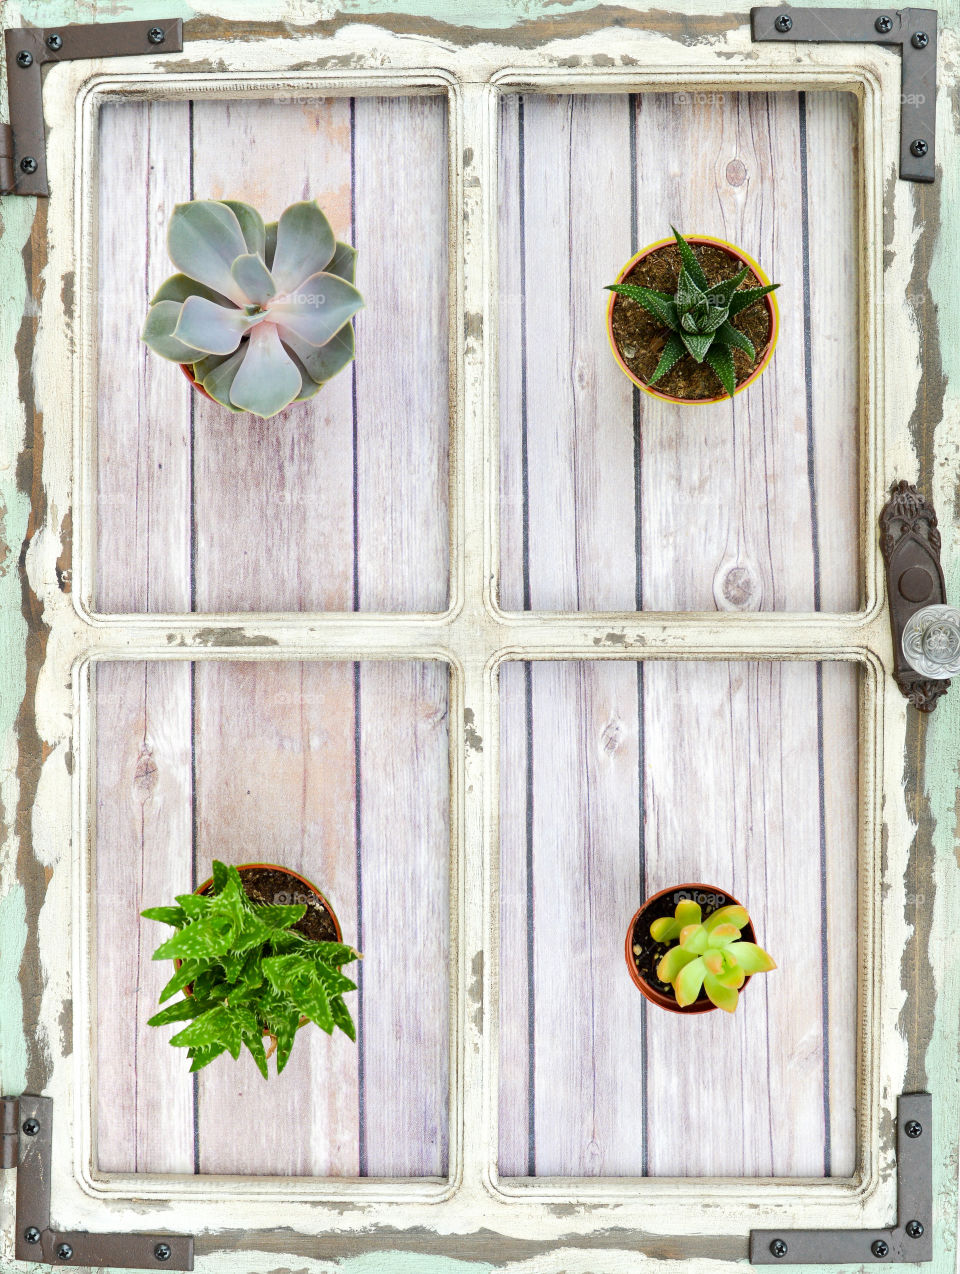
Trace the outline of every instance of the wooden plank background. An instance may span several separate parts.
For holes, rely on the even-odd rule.
[[[501,672],[500,1172],[507,1176],[631,1175],[844,1176],[853,1171],[856,1019],[857,672],[850,664],[682,662],[506,663]],[[647,1004],[631,981],[623,955],[627,925],[643,899],[658,890],[694,880],[726,889],[748,906],[759,938],[780,967],[752,981],[734,1017],[718,1012],[683,1019]]]
[[[99,274],[101,283],[97,467],[98,511],[95,606],[113,612],[300,610],[443,610],[448,598],[448,367],[447,130],[445,98],[425,97],[126,104],[103,108],[101,119]],[[359,250],[357,282],[369,306],[356,318],[357,361],[316,396],[268,421],[231,413],[191,391],[177,367],[152,355],[138,339],[149,297],[174,269],[165,249],[165,230],[174,204],[193,197],[245,199],[273,220],[293,201],[316,197],[338,233]]]
[[[98,1034],[96,1068],[98,1166],[105,1171],[182,1172],[294,1175],[442,1176],[447,1171],[449,878],[447,672],[438,663],[349,664],[239,662],[105,663],[97,666],[97,826],[96,859]],[[359,1043],[305,1028],[283,1075],[265,1083],[245,1053],[238,1064],[223,1058],[192,1078],[184,1052],[167,1044],[175,1029],[145,1026],[172,966],[150,959],[168,929],[138,917],[143,907],[163,904],[208,877],[213,857],[236,863],[267,859],[299,870],[330,896],[347,940],[364,950],[360,991],[350,997]]]
[[[506,97],[501,116],[500,258],[501,602],[509,610],[849,610],[858,606],[857,517],[858,396],[856,350],[856,106],[846,94],[674,94]],[[755,385],[730,402],[690,408],[664,404],[635,389],[616,367],[606,340],[604,287],[638,248],[669,235],[671,223],[686,233],[709,233],[741,245],[780,283],[781,333],[772,364]]]

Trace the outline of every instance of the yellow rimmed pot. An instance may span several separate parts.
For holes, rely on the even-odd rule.
[[[607,332],[611,350],[620,369],[634,385],[653,398],[681,405],[704,405],[728,400],[727,394],[718,388],[716,378],[706,364],[696,365],[689,356],[684,357],[654,386],[643,378],[653,374],[665,341],[663,327],[639,305],[612,291],[607,306]],[[735,393],[739,393],[756,381],[772,359],[779,332],[779,311],[773,291],[739,314],[736,326],[750,336],[757,353],[752,363],[745,352],[736,349],[733,354],[737,380]],[[630,259],[619,272],[614,283],[632,282],[673,294],[680,271],[680,254],[673,237],[649,244]],[[767,285],[771,282],[758,263],[738,246],[708,235],[683,236],[696,252],[710,283],[730,277],[746,265],[754,278],[745,280],[744,286]],[[670,391],[681,387],[693,367],[698,369],[696,393],[682,394]]]

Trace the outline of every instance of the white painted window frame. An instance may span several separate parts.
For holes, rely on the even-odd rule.
[[[73,750],[72,774],[44,769],[34,815],[35,852],[54,869],[40,921],[40,955],[47,983],[41,1020],[55,1054],[48,1093],[55,1101],[53,1196],[57,1224],[66,1228],[253,1232],[285,1227],[304,1235],[368,1234],[380,1227],[465,1235],[480,1230],[559,1243],[602,1233],[743,1236],[748,1227],[882,1227],[896,1212],[893,1137],[895,1102],[903,1088],[907,1047],[898,1030],[900,957],[907,939],[904,874],[912,830],[900,779],[908,709],[889,675],[891,652],[876,531],[877,516],[890,480],[911,468],[906,426],[920,374],[918,336],[902,303],[911,269],[910,210],[898,178],[900,58],[881,46],[752,44],[746,23],[692,44],[655,31],[612,29],[523,49],[495,41],[463,47],[358,25],[332,35],[245,41],[189,41],[182,55],[53,65],[44,85],[50,181],[49,248],[36,344],[37,393],[45,431],[44,475],[49,501],[61,511],[73,506],[77,574],[70,596],[58,588],[52,539],[35,539],[27,567],[51,631],[42,678],[43,736]],[[508,614],[498,605],[497,232],[498,105],[502,94],[517,92],[850,90],[860,103],[861,610],[851,614]],[[856,1172],[842,1179],[499,1179],[497,1174],[498,668],[505,659],[841,659],[860,664],[859,998]],[[102,1174],[94,1171],[94,842],[92,668],[99,659],[439,659],[451,672],[451,941],[450,1172],[447,1180],[331,1180]],[[97,124],[100,105],[123,98],[152,98],[409,93],[444,91],[449,101],[451,299],[450,606],[444,614],[104,615],[91,610],[95,512]],[[76,1051],[56,1054],[59,1015],[73,997]],[[62,305],[63,284],[77,270],[74,326]]]

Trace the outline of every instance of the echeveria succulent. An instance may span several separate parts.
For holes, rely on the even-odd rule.
[[[748,912],[740,905],[730,905],[717,909],[701,923],[702,913],[700,906],[692,900],[683,900],[677,906],[674,917],[660,917],[650,925],[651,938],[660,943],[676,942],[658,963],[657,974],[661,981],[672,984],[678,1005],[685,1007],[696,1001],[702,988],[715,1006],[731,1013],[735,1011],[739,1000],[739,991],[748,975],[772,970],[777,966],[770,956],[756,944],[740,940],[740,932],[749,922]]]
[[[194,378],[213,399],[233,411],[270,417],[295,401],[309,398],[354,358],[353,316],[364,303],[354,284],[356,251],[336,240],[326,216],[314,200],[288,206],[277,223],[266,224],[254,208],[238,201],[195,200],[175,206],[167,235],[169,255],[180,272],[166,280],[151,301],[141,338],[157,355],[189,367]]]
[[[707,362],[728,395],[732,396],[736,388],[736,375],[732,353],[734,347],[743,350],[752,361],[757,356],[754,344],[729,320],[780,286],[776,284],[740,288],[750,271],[746,265],[732,277],[711,285],[691,247],[675,228],[671,227],[680,253],[681,265],[675,295],[630,283],[613,284],[607,288],[640,304],[670,332],[661,357],[648,383],[655,384],[686,354],[699,363]]]
[[[355,1027],[342,996],[357,986],[341,972],[343,966],[359,958],[356,950],[340,942],[311,941],[292,928],[308,910],[304,904],[259,905],[247,898],[238,869],[214,861],[212,885],[207,893],[177,896],[176,905],[147,909],[141,915],[173,926],[177,932],[154,951],[153,959],[180,960],[179,966],[160,994],[160,1004],[186,988],[188,993],[153,1016],[148,1025],[190,1022],[169,1041],[175,1046],[187,1047],[192,1071],[198,1071],[226,1051],[236,1060],[243,1046],[248,1049],[265,1079],[269,1075],[263,1037],[269,1037],[276,1052],[278,1074],[285,1068],[298,1028],[309,1020],[331,1035],[336,1026],[355,1041]]]

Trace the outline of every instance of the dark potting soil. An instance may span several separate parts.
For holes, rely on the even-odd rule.
[[[241,877],[246,894],[254,903],[262,905],[281,905],[304,904],[308,907],[305,915],[292,927],[312,941],[337,941],[337,934],[330,911],[319,898],[298,879],[276,869],[256,867],[241,871]]]
[[[640,304],[616,293],[611,323],[613,336],[625,365],[646,384],[655,371],[670,332]],[[714,398],[724,392],[716,375],[706,363],[699,364],[686,353],[653,387],[658,392],[692,401]],[[752,361],[743,350],[732,350],[737,385],[747,380],[761,359],[771,335],[772,319],[766,302],[762,298],[730,321],[753,342],[756,354]],[[658,248],[640,260],[622,281],[643,286],[674,295],[681,265],[679,250],[675,243]],[[715,246],[692,243],[692,247],[710,284],[732,277],[745,264],[725,250]],[[741,287],[755,287],[761,282],[751,270]]]
[[[678,889],[665,894],[638,916],[634,926],[631,942],[632,957],[641,979],[661,994],[673,998],[675,993],[671,984],[663,982],[656,976],[656,969],[660,961],[674,943],[658,943],[650,936],[650,927],[654,920],[664,917],[673,917],[680,900],[691,899],[701,906],[702,920],[706,920],[713,912],[734,902],[731,896],[719,890],[696,890]],[[707,1000],[706,992],[701,988],[696,1003]],[[641,948],[639,955],[632,949],[637,946]],[[745,938],[748,930],[742,931]]]

